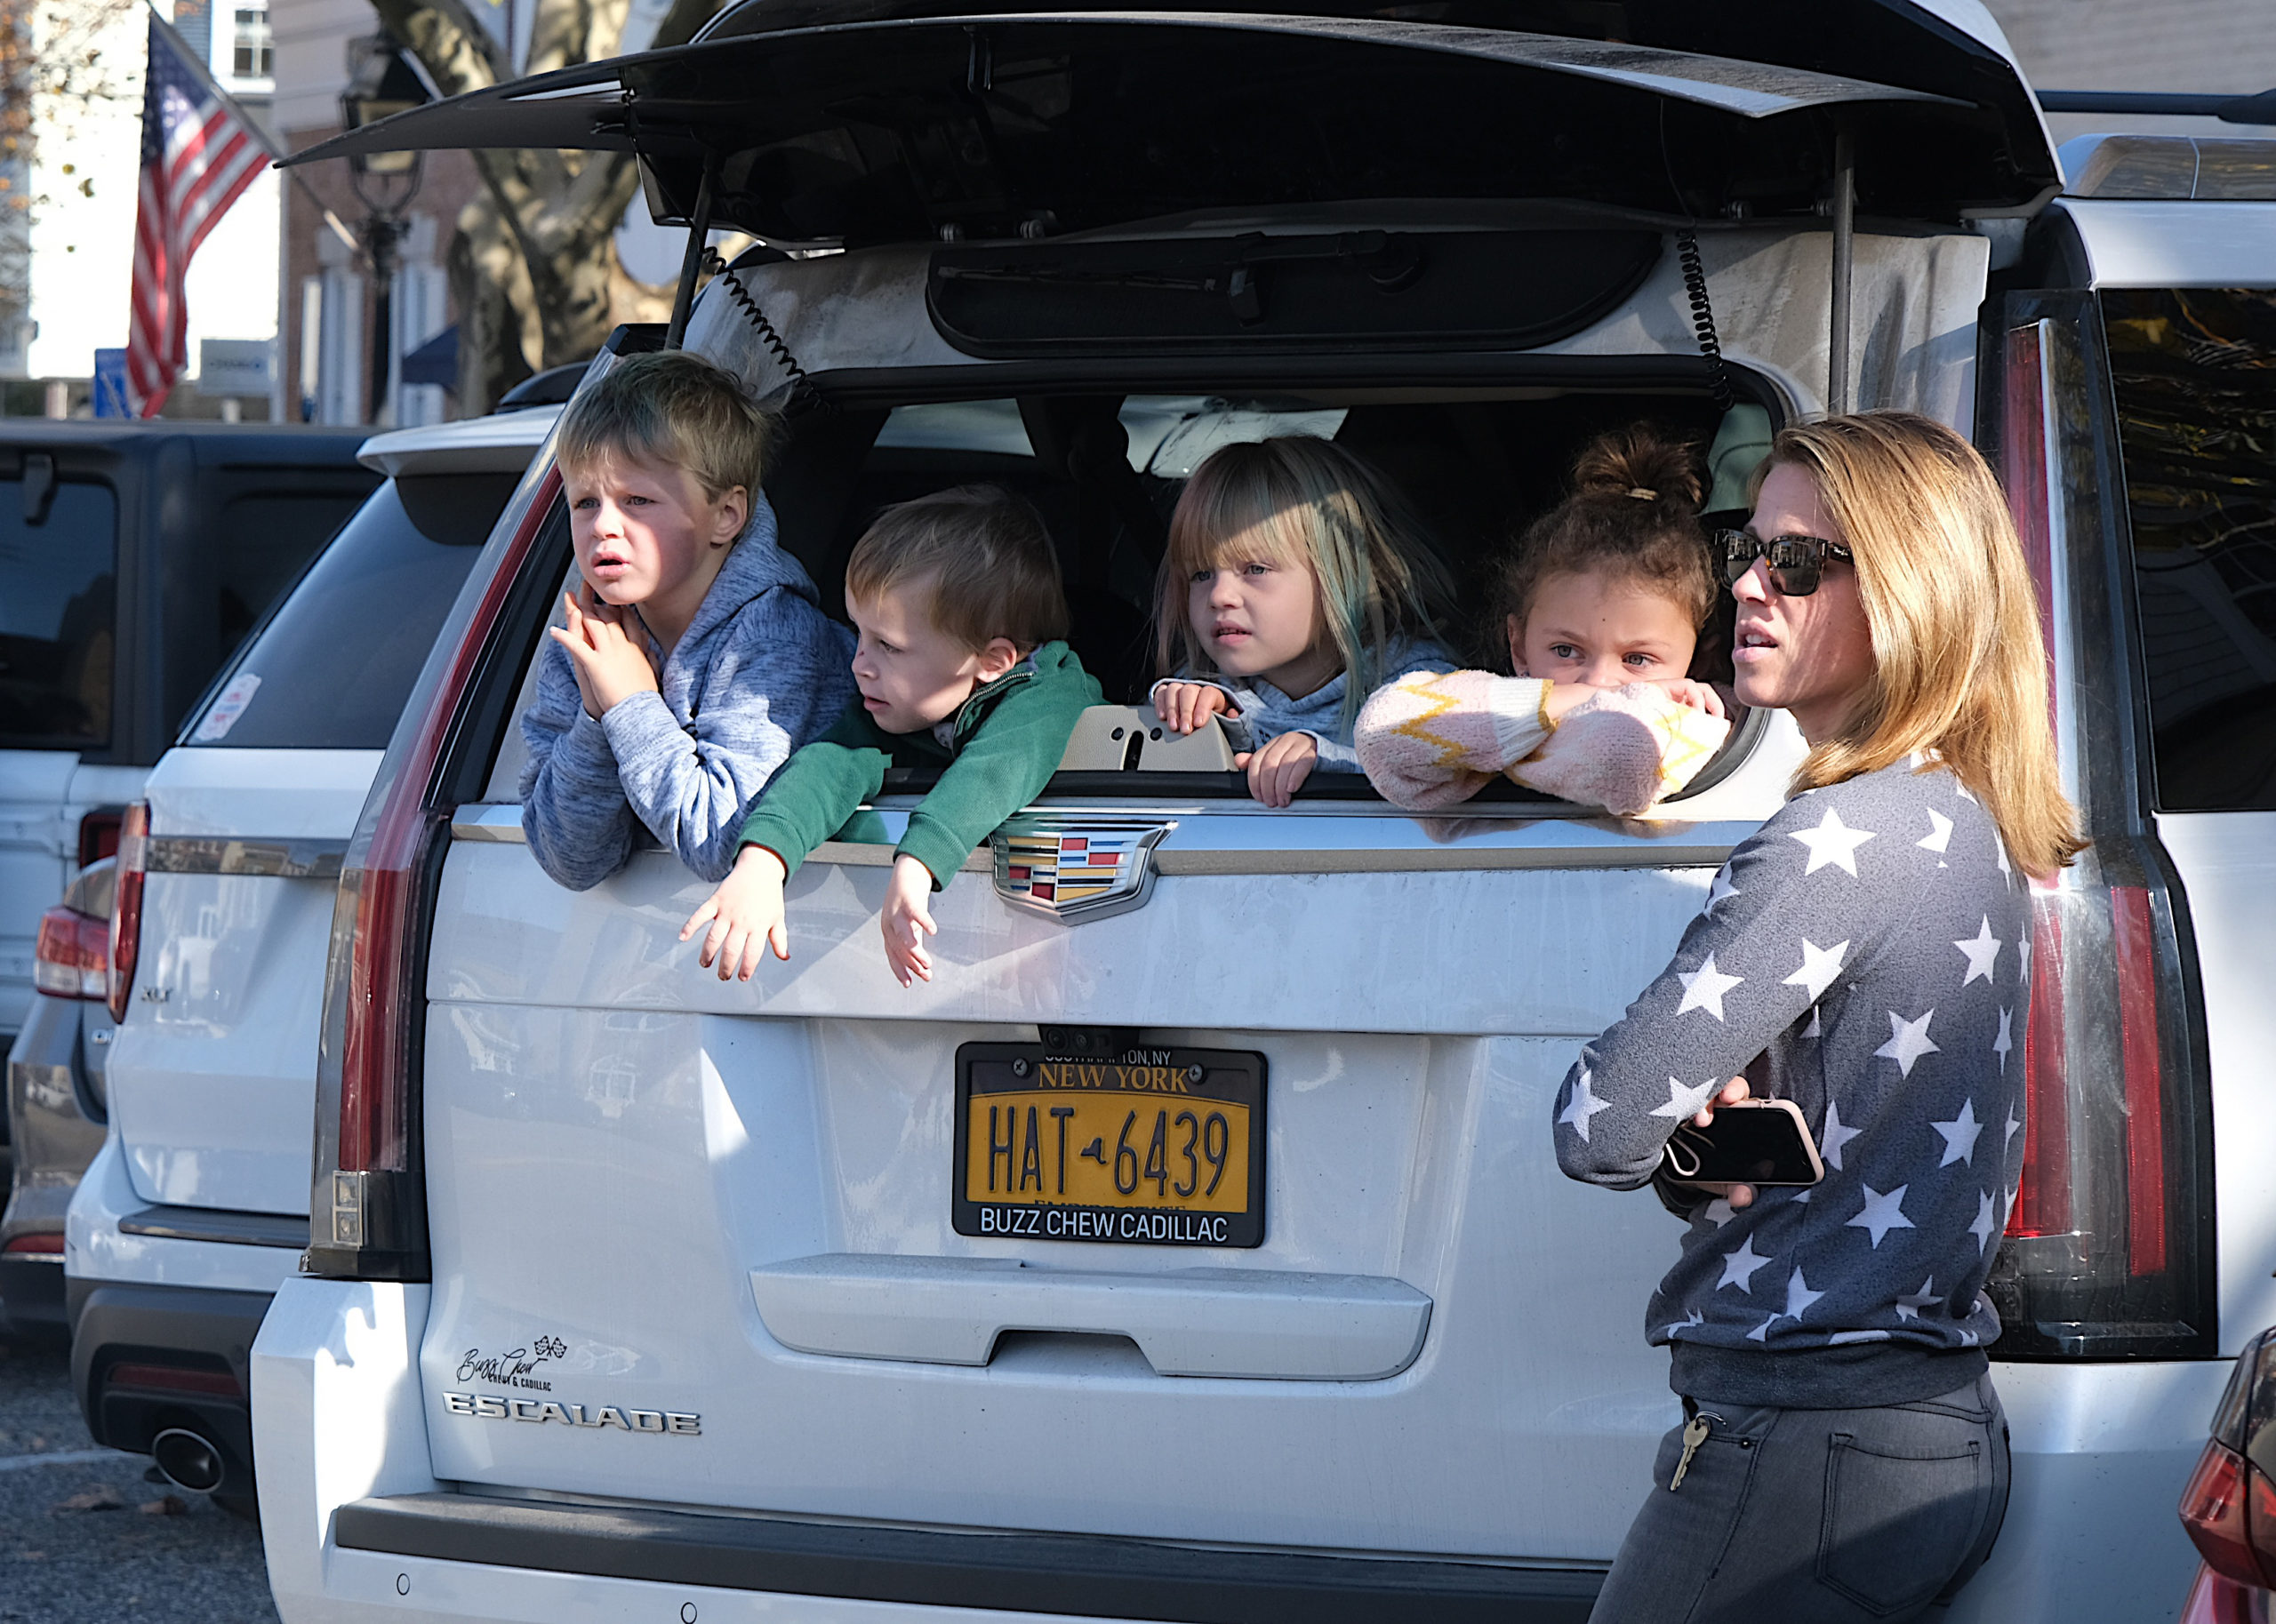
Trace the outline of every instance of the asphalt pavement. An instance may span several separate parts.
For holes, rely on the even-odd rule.
[[[148,1459],[97,1448],[71,1396],[66,1349],[0,1341],[0,1624],[275,1624],[258,1528],[196,1496],[148,1479]]]

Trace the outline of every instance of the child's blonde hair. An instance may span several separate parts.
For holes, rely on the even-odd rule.
[[[1696,447],[1667,437],[1649,426],[1639,425],[1599,436],[1583,449],[1573,469],[1571,492],[1559,506],[1533,522],[1497,572],[1490,617],[1479,637],[1491,663],[1501,668],[1509,659],[1508,621],[1525,624],[1541,583],[1556,575],[1599,572],[1664,596],[1688,618],[1695,635],[1707,628],[1721,596],[1699,517],[1703,483]]]
[[[1816,742],[1795,775],[1796,790],[1823,787],[1932,751],[1986,807],[2016,864],[2042,880],[2069,863],[2084,844],[2061,784],[2049,716],[2047,664],[2036,595],[2003,493],[1982,455],[1951,428],[1916,413],[1880,411],[1831,418],[1780,430],[1764,468],[1790,464],[1809,472],[1825,514],[1851,548],[1873,650],[1873,668],[1862,699],[1834,736]]]
[[[1234,560],[1308,569],[1317,585],[1320,617],[1348,674],[1342,723],[1348,729],[1369,693],[1382,682],[1382,655],[1395,639],[1436,637],[1451,607],[1452,593],[1442,566],[1418,538],[1419,527],[1384,481],[1358,458],[1323,438],[1294,435],[1223,446],[1210,455],[1189,477],[1174,512],[1157,590],[1157,653],[1160,675],[1215,671],[1189,622],[1187,585],[1196,574]]]
[[[1010,641],[1022,654],[1068,636],[1069,618],[1056,556],[1043,521],[1032,505],[1002,487],[973,484],[938,492],[886,508],[856,544],[845,570],[845,594],[849,600],[866,600],[897,585],[925,579],[931,586],[929,617],[937,628],[976,652],[998,636]]]
[[[711,500],[739,486],[755,497],[761,484],[776,419],[753,404],[731,375],[689,351],[673,350],[628,356],[574,397],[561,419],[556,460],[565,470],[590,470],[614,454],[680,468],[696,477]]]

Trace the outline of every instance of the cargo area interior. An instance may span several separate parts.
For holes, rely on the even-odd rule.
[[[1594,436],[1638,423],[1698,446],[1703,466],[1723,412],[1703,386],[1660,381],[1626,385],[1308,387],[1148,392],[1096,389],[886,404],[829,404],[792,417],[773,451],[765,485],[782,542],[816,580],[826,612],[843,621],[845,564],[860,537],[886,507],[962,484],[989,482],[1034,502],[1056,545],[1071,617],[1071,645],[1111,705],[1142,705],[1157,674],[1152,608],[1170,518],[1187,476],[1218,446],[1278,435],[1318,435],[1355,453],[1387,479],[1452,580],[1455,612],[1443,639],[1458,661],[1507,669],[1506,641],[1494,614],[1495,572],[1527,525],[1567,493],[1574,459]],[[1728,684],[1731,603],[1720,596],[1691,675]],[[522,756],[517,729],[509,731],[490,779],[489,799],[514,800]],[[1317,772],[1299,799],[1374,799],[1360,774]],[[1245,779],[1231,772],[1183,772],[1177,793],[1246,796]],[[1124,774],[1062,772],[1051,787],[1054,795],[1132,791]],[[937,775],[927,769],[894,769],[886,793],[922,793]],[[1487,786],[1482,799],[1543,799],[1506,780]],[[566,517],[556,517],[552,539],[567,565]],[[1743,756],[1746,738],[1735,730],[1726,756]],[[1743,510],[1727,508],[1709,520],[1741,523]]]

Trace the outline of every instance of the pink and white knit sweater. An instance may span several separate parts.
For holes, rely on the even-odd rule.
[[[1651,684],[1598,691],[1551,724],[1543,714],[1550,681],[1463,670],[1408,675],[1373,693],[1358,716],[1354,741],[1362,768],[1379,793],[1407,811],[1436,810],[1469,799],[1495,773],[1567,801],[1602,806],[1616,815],[1633,815],[1688,783],[1727,738],[1731,723],[1681,704]]]

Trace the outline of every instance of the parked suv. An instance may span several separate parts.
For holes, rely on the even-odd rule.
[[[1637,822],[1511,797],[1409,818],[1332,774],[1275,812],[1221,771],[1155,771],[1126,712],[1087,717],[1064,771],[935,901],[933,980],[901,988],[874,940],[887,848],[850,836],[822,847],[788,887],[791,957],[744,985],[703,976],[677,931],[708,888],[660,851],[581,894],[549,883],[519,838],[515,716],[571,550],[551,471],[501,520],[388,750],[344,864],[325,988],[311,1247],[263,1323],[252,1367],[266,1551],[287,1624],[365,1608],[430,1620],[626,1617],[1318,1619],[1583,1618],[1679,1409],[1637,1316],[1677,1239],[1662,1212],[1561,1179],[1548,1116],[1573,1052],[1661,968],[1728,851],[1780,804],[1802,746],[1787,717],[1751,716],[1712,778]],[[1033,495],[1060,544],[1086,666],[1141,622],[1178,470],[1149,425],[1310,422],[1384,468],[1425,510],[1461,572],[1554,497],[1590,433],[1646,416],[1706,439],[1749,406],[1775,422],[1845,404],[1913,408],[1971,431],[2001,468],[2043,599],[2064,772],[2096,844],[2036,904],[2025,1173],[1992,1290],[2016,1468],[2006,1534],[1954,1620],[2170,1618],[2192,1567],[2171,1515],[2240,1329],[2276,1321],[2276,1190],[2259,1168],[2276,1014],[2255,980],[2270,956],[2266,464],[2276,216],[2264,142],[2106,140],[2061,169],[2002,37],[1972,4],[1445,6],[1428,22],[1355,14],[990,13],[756,2],[727,10],[696,44],[449,101],[336,142],[637,147],[658,213],[765,240],[701,292],[685,339],[792,414],[769,486],[788,545],[829,591],[881,504],[983,476]],[[926,780],[904,774],[874,804],[890,841]]]
[[[559,409],[548,407],[372,436],[361,453],[381,484],[237,656],[125,814],[109,943],[109,1012],[119,1020],[107,1068],[108,1131],[68,1205],[64,1265],[76,1394],[99,1442],[149,1453],[177,1483],[249,1511],[253,1498],[245,1359],[268,1298],[309,1241],[309,1137],[321,981],[341,859],[383,748],[461,582]]]
[[[361,432],[308,428],[9,420],[0,429],[0,553],[9,585],[0,595],[0,1044],[22,1027],[34,989],[35,932],[76,869],[115,851],[119,816],[219,667],[378,481],[355,460]]]

